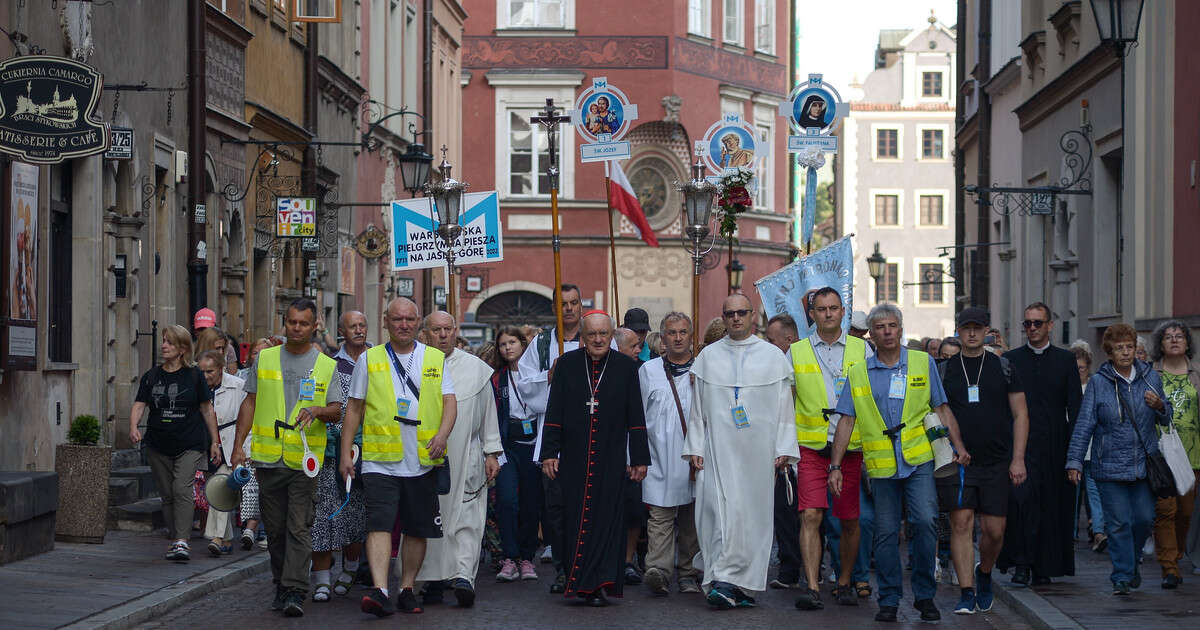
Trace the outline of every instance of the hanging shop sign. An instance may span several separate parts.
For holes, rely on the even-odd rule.
[[[378,259],[388,253],[388,235],[373,224],[371,224],[357,236],[354,242],[355,249],[363,257],[370,260]]]
[[[849,104],[843,101],[835,88],[823,81],[823,74],[810,74],[807,82],[799,84],[793,88],[788,100],[780,104],[779,115],[787,119],[793,133],[788,138],[788,152],[799,152],[809,149],[818,149],[823,152],[832,153],[837,151],[838,142],[837,137],[832,135],[842,120],[849,112]]]
[[[590,87],[581,92],[575,103],[575,108],[569,112],[572,123],[585,142],[579,147],[583,163],[626,159],[630,157],[630,142],[620,141],[632,127],[631,121],[638,119],[638,105],[631,104],[622,91],[609,84],[606,77],[594,77]]]
[[[431,197],[392,201],[391,217],[392,223],[390,233],[393,271],[445,267],[444,252],[445,245],[435,230],[436,226],[431,216]],[[459,224],[463,229],[455,242],[455,267],[503,261],[502,233],[497,192],[466,193],[464,201],[465,210],[460,215]]]
[[[0,62],[0,151],[14,155],[24,161],[41,164],[53,164],[68,159],[103,153],[109,149],[110,136],[107,125],[94,117],[102,89],[103,76],[90,66],[70,59],[40,55],[13,58]]]
[[[300,237],[316,237],[316,198],[282,197],[277,199],[277,221],[276,236],[281,238]]]
[[[110,146],[103,156],[107,159],[122,160],[127,160],[132,159],[133,155],[134,135],[134,130],[130,128],[120,127],[113,126],[110,130]]]

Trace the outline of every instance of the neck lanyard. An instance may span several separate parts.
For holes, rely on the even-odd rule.
[[[523,401],[512,377],[512,372],[510,369],[507,373],[509,391],[513,392],[517,401],[521,408],[522,414],[521,418],[524,418],[527,412],[527,408]],[[512,416],[512,410],[510,406],[509,415]],[[513,397],[509,396],[509,400],[511,401]]]
[[[958,356],[960,357],[960,364],[962,367],[965,380],[966,378],[968,388],[974,386],[978,386],[981,380],[982,371],[988,352],[984,351],[983,355],[980,357],[981,359],[979,370],[977,376],[976,382],[973,385],[969,380],[969,376],[967,373],[965,366],[965,362],[962,357],[962,352],[958,352]]]
[[[389,341],[386,347],[389,356],[400,378],[414,398],[419,399],[419,391],[409,376],[409,371],[412,366],[412,362],[415,357],[417,348],[415,343],[404,368],[400,364],[397,357]]]
[[[833,366],[828,363],[822,353],[817,351],[817,347],[815,343],[813,346],[814,353],[822,367],[826,369],[836,379],[841,377],[842,365]],[[825,343],[826,346],[832,350],[840,340],[840,339],[831,344],[826,343],[822,339],[820,343]],[[845,350],[843,347],[843,354]]]

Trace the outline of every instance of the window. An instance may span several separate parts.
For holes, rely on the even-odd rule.
[[[538,113],[532,110],[509,110],[508,143],[509,194],[514,195],[550,195],[548,176],[545,171],[549,158],[547,139],[543,128],[530,124],[530,118]]]
[[[926,226],[940,226],[944,225],[944,213],[943,209],[944,201],[944,197],[940,195],[919,195],[919,225]]]
[[[508,0],[508,26],[518,28],[565,28],[565,5],[568,0]]]
[[[894,262],[889,262],[884,265],[883,274],[879,281],[879,286],[877,286],[876,296],[880,297],[883,302],[897,303],[899,300],[899,264]]]
[[[878,129],[876,132],[876,158],[883,159],[897,159],[899,155],[898,129]]]
[[[922,72],[922,96],[926,98],[939,98],[943,96],[943,72]]]
[[[743,23],[743,4],[744,0],[724,0],[723,40],[727,43],[734,44],[739,46],[743,45],[743,38],[744,34]]]
[[[688,0],[688,33],[699,35],[710,38],[711,17],[710,13],[711,9],[711,0]]]
[[[774,0],[755,0],[755,51],[774,55],[774,29],[775,21],[774,16],[775,4]]]
[[[918,276],[917,281],[919,285],[918,304],[943,304],[943,265],[938,263],[919,263],[918,268]]]
[[[770,210],[772,206],[771,177],[771,157],[768,153],[767,157],[756,156],[758,159],[756,168],[757,186],[755,193],[754,205],[756,209]],[[756,124],[757,136],[757,146],[771,147],[772,131],[770,124],[764,124],[760,121]]]
[[[71,346],[72,310],[71,305],[72,283],[72,171],[70,161],[51,167],[50,197],[49,274],[50,298],[49,309],[50,317],[47,348],[47,359],[52,362],[72,362]]]
[[[944,131],[941,129],[923,129],[921,133],[922,141],[922,159],[944,159]]]
[[[874,224],[878,226],[899,226],[899,200],[898,195],[892,194],[881,194],[874,197],[875,203]]]

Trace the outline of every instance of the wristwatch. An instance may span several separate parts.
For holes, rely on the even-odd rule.
[[[827,467],[829,472],[836,471],[840,471],[842,467],[840,464],[831,464]]]

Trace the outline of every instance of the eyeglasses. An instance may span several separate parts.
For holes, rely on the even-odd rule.
[[[1036,329],[1041,327],[1047,323],[1047,320],[1029,320],[1027,319],[1022,322],[1023,327],[1026,329]]]
[[[731,318],[735,317],[743,318],[748,316],[752,311],[751,309],[740,309],[738,310],[729,310],[723,311],[723,316],[726,318]]]
[[[1163,340],[1166,341],[1186,341],[1186,337],[1182,335],[1176,334],[1169,335],[1164,335]]]

